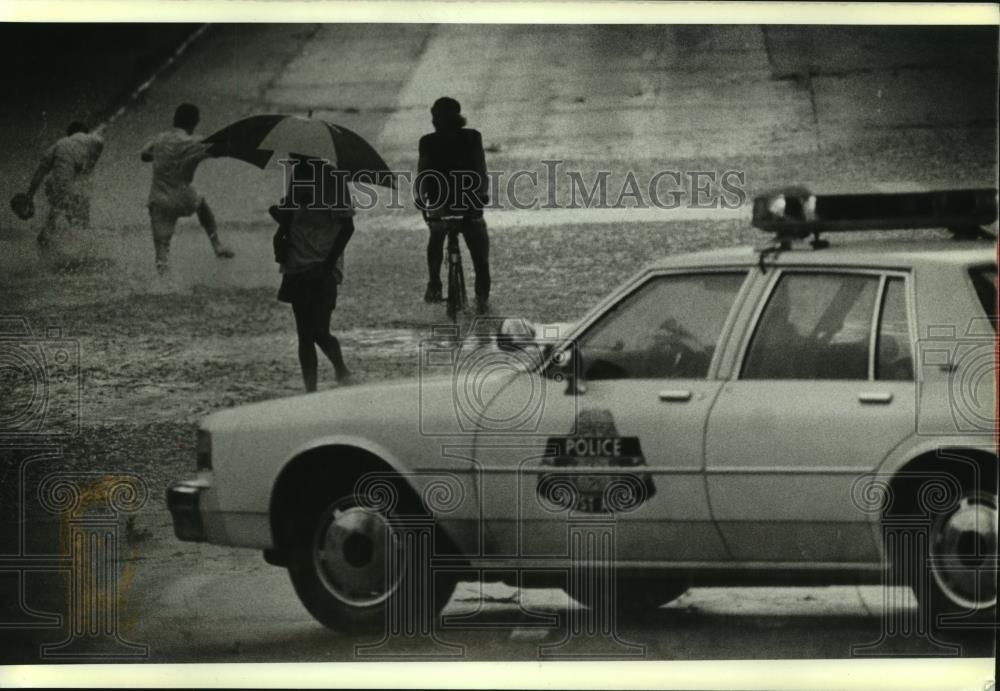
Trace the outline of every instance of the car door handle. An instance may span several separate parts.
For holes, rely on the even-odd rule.
[[[887,404],[891,402],[893,397],[891,393],[887,392],[863,392],[858,395],[858,401],[864,404]]]
[[[681,390],[663,390],[659,392],[658,396],[661,401],[670,402],[684,402],[689,401],[692,397],[692,392],[689,390]]]

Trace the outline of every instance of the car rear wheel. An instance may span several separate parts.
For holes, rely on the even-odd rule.
[[[620,615],[632,616],[652,611],[678,598],[688,590],[688,585],[683,579],[663,577],[649,577],[627,576],[620,573],[615,575],[614,611]],[[601,579],[590,583],[581,583],[571,577],[568,591],[571,597],[592,610],[601,606],[608,600],[610,589]]]
[[[301,510],[296,518],[289,570],[290,577],[299,599],[314,618],[327,627],[343,633],[374,631],[385,628],[389,603],[406,611],[426,612],[435,618],[450,599],[457,581],[447,573],[431,574],[432,587],[410,581],[430,572],[420,568],[419,560],[430,556],[412,553],[413,540],[392,539],[393,519],[392,515],[359,504],[354,495],[313,503],[311,508]],[[431,607],[415,607],[416,603],[405,602],[407,597],[431,597]]]
[[[997,592],[997,478],[995,469],[988,462],[976,468],[964,466],[946,469],[916,469],[909,478],[904,473],[895,488],[898,506],[891,506],[885,518],[894,529],[886,534],[887,557],[896,571],[896,581],[910,585],[918,602],[920,621],[937,640],[944,642],[973,642],[985,632],[990,633],[989,626],[996,616]]]
[[[953,633],[964,634],[974,633],[977,624],[994,620],[996,614],[997,594],[997,535],[998,505],[995,491],[977,491],[966,488],[953,510],[935,517],[931,525],[928,546],[929,558],[926,565],[925,587],[915,589],[922,609],[933,627],[943,634]]]

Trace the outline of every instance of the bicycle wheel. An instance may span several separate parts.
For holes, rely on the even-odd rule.
[[[461,255],[458,246],[456,234],[454,241],[449,237],[448,260],[448,290],[446,308],[448,318],[455,321],[459,312],[463,311],[467,305],[467,296],[461,259]]]

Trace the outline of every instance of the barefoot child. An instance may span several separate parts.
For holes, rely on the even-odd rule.
[[[330,320],[336,305],[338,285],[343,280],[343,252],[354,231],[353,211],[344,177],[335,175],[328,165],[293,155],[294,162],[288,193],[280,205],[271,208],[272,215],[287,232],[287,241],[279,258],[282,281],[278,294],[278,300],[291,304],[295,319],[298,338],[298,354],[305,388],[308,393],[317,390],[318,363],[315,347],[319,347],[334,367],[337,382],[346,383],[350,373],[344,362],[339,340],[330,333]]]
[[[157,135],[141,151],[141,160],[153,163],[152,183],[147,206],[150,214],[157,269],[162,274],[168,270],[170,244],[178,219],[195,214],[206,233],[218,258],[233,258],[233,252],[223,245],[219,239],[214,214],[205,199],[192,186],[193,176],[199,164],[211,156],[206,145],[193,133],[200,119],[199,108],[186,102],[176,109],[172,128]]]
[[[92,187],[92,173],[103,151],[104,141],[99,132],[90,132],[87,126],[77,120],[68,126],[66,134],[46,150],[30,182],[26,195],[31,200],[44,181],[45,194],[49,207],[45,223],[37,238],[40,249],[45,253],[51,249],[57,252],[65,242],[72,239],[77,232],[89,228]]]

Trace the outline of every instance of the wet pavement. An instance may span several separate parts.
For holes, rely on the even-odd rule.
[[[58,440],[71,467],[103,472],[132,471],[147,479],[150,500],[134,519],[123,554],[119,610],[124,638],[147,646],[156,661],[351,660],[367,642],[334,635],[315,623],[296,600],[284,571],[264,564],[257,552],[177,542],[161,499],[164,485],[193,471],[193,423],[207,411],[299,391],[291,314],[273,300],[277,282],[266,209],[283,191],[281,169],[260,171],[235,161],[208,161],[195,179],[220,218],[222,235],[239,253],[231,263],[216,262],[194,221],[183,221],[174,245],[174,273],[168,280],[155,277],[145,204],[149,170],[137,155],[148,136],[167,126],[175,104],[191,100],[202,106],[203,133],[255,112],[293,112],[331,118],[370,139],[395,169],[413,168],[418,137],[430,129],[428,106],[441,94],[459,98],[471,124],[483,132],[490,169],[545,171],[544,159],[559,159],[589,180],[600,170],[610,170],[612,191],[628,169],[640,177],[658,170],[744,171],[747,193],[787,183],[810,183],[826,191],[996,184],[996,31],[890,28],[855,36],[856,29],[815,27],[344,25],[216,26],[107,131],[108,146],[97,172],[93,238],[85,239],[96,262],[74,273],[51,275],[38,261],[32,243],[34,225],[17,222],[5,206],[0,212],[0,283],[4,312],[25,317],[38,334],[56,326],[80,351],[79,435]],[[621,209],[490,211],[498,314],[550,321],[572,319],[655,254],[753,241],[745,209],[690,209]],[[766,657],[849,657],[853,646],[878,640],[884,607],[878,586],[825,588],[701,588],[620,628],[620,639],[589,653],[612,656],[623,641],[649,659],[736,659]],[[399,208],[363,211],[347,259],[347,279],[334,326],[363,381],[417,375],[419,344],[443,318],[443,307],[422,305],[424,227],[404,195]],[[477,584],[463,584],[445,613],[472,618],[441,636],[470,659],[537,659],[540,649],[560,643],[576,605],[560,591],[486,586],[481,607]],[[2,125],[8,139],[27,129],[34,133],[0,161],[0,197],[6,199],[26,181],[42,138],[38,130],[10,115]],[[38,643],[58,640],[63,631],[51,628],[34,632],[16,654],[34,661]],[[935,652],[927,640],[910,638],[888,644],[899,655]],[[914,607],[905,593],[891,601],[891,613],[911,617]],[[407,654],[419,658],[435,650],[408,643]],[[567,268],[552,271],[553,256]]]

